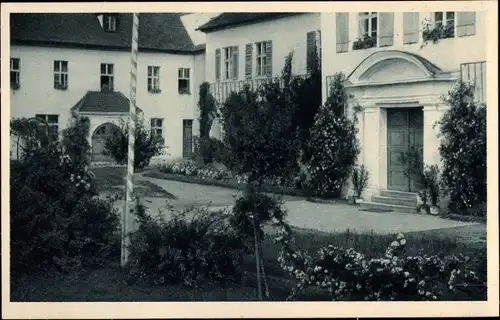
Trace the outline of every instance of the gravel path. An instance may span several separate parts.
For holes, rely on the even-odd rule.
[[[301,228],[317,230],[326,232],[343,231],[347,229],[354,231],[371,231],[382,234],[387,233],[419,231],[470,226],[478,224],[454,221],[433,216],[394,212],[386,212],[380,213],[360,211],[358,207],[342,204],[328,204],[314,203],[298,198],[284,196],[285,206],[288,212],[287,220],[291,225]],[[180,209],[198,205],[209,206],[215,209],[230,208],[234,203],[234,197],[241,195],[241,191],[232,189],[213,186],[200,185],[140,176],[138,179],[143,179],[153,182],[179,198],[174,200],[168,200],[169,204]],[[166,199],[147,197],[143,199],[146,206],[150,208],[151,212],[158,212],[158,209],[164,207]]]

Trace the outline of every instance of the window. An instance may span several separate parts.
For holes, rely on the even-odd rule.
[[[58,115],[52,115],[38,114],[35,116],[45,123],[42,124],[42,129],[44,126],[46,134],[51,138],[55,140],[59,139],[58,138]]]
[[[269,46],[270,44],[269,40],[264,42],[260,42],[256,43],[256,76],[263,76],[267,75],[266,70],[266,69],[271,63],[272,62],[267,60],[268,51],[267,53],[268,48],[268,44]]]
[[[116,16],[112,15],[104,15],[103,18],[103,25],[105,30],[108,31],[116,31]]]
[[[179,94],[190,94],[190,69],[188,68],[179,68],[178,71],[178,90]]]
[[[434,27],[437,28],[443,28],[444,32],[444,38],[449,38],[454,37],[455,17],[455,12],[434,12],[433,17]]]
[[[66,61],[54,61],[54,88],[57,89],[63,90],[67,89],[68,85],[68,62]]]
[[[159,81],[160,80],[159,73],[160,67],[156,66],[148,66],[148,91],[154,93],[158,93],[162,90],[160,90]]]
[[[157,138],[163,143],[164,143],[163,130],[163,119],[161,118],[152,118],[151,121],[151,136]]]
[[[112,64],[103,64],[105,63],[101,64],[101,91],[113,91],[114,83],[114,65]]]
[[[11,58],[10,61],[10,84],[12,89],[16,90],[20,88],[20,59],[18,58]]]
[[[377,12],[363,12],[359,14],[360,28],[359,32],[360,38],[363,38],[370,37],[376,41],[377,37],[378,23],[378,17]]]
[[[231,47],[223,48],[223,56],[224,60],[223,67],[223,72],[224,78],[228,80],[231,79],[237,79],[238,77],[237,73],[238,53],[238,47]]]

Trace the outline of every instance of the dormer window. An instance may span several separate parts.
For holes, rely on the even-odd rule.
[[[113,32],[116,31],[116,16],[114,15],[105,14],[104,16],[103,14],[103,27],[105,31]]]

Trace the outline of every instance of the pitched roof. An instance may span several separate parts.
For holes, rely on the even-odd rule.
[[[103,112],[124,113],[128,113],[130,109],[130,101],[123,93],[119,92],[110,92],[92,91],[88,91],[71,109],[72,111],[85,112]],[[137,107],[138,113],[143,111]]]
[[[301,12],[292,12],[288,13],[280,12],[265,12],[243,13],[223,13],[210,20],[206,23],[196,29],[205,32],[209,32],[218,30],[233,26],[252,23],[284,17],[299,14],[304,14]]]
[[[113,49],[127,49],[131,47],[132,13],[117,13],[117,30],[113,32],[107,32],[101,26],[97,18],[97,13],[12,13],[10,21],[12,42],[57,44],[62,45],[71,45],[91,47],[101,47]],[[139,49],[172,52],[193,52],[194,46],[180,18],[181,13],[141,13],[139,17]]]

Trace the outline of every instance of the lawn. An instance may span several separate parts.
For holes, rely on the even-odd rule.
[[[127,277],[117,264],[113,263],[98,269],[66,274],[60,273],[26,275],[13,278],[11,284],[11,301],[44,301],[48,302],[91,301],[247,301],[256,299],[254,260],[249,256],[244,266],[245,275],[241,281],[227,286],[208,284],[196,289],[188,288],[178,285],[157,286],[146,282],[127,283]],[[394,235],[379,235],[368,233],[360,234],[348,232],[330,234],[295,228],[294,232],[298,248],[313,251],[327,244],[345,247],[351,247],[369,256],[379,256],[385,252],[386,246],[394,239]],[[470,241],[466,243],[453,235],[464,231],[435,230],[421,232],[407,233],[409,255],[422,250],[427,254],[456,254],[461,253],[480,258],[480,250],[485,250],[485,244],[480,241]],[[279,247],[270,238],[266,236],[263,252],[272,301],[284,301],[296,283],[281,270],[276,258]],[[328,300],[328,296],[311,287],[298,298],[304,301]],[[452,296],[442,297],[446,300],[486,300],[485,296],[475,292],[468,294],[462,293]],[[476,261],[479,267],[481,261]]]
[[[90,170],[96,175],[94,181],[97,192],[106,194],[107,193],[115,193],[125,189],[126,167],[97,167]],[[158,197],[171,199],[175,199],[177,197],[159,186],[149,181],[143,180],[135,180],[134,190],[139,197]]]

